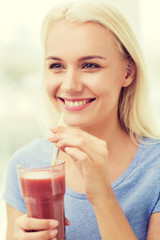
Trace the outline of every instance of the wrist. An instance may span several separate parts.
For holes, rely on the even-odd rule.
[[[116,200],[116,198],[113,190],[111,186],[109,186],[109,187],[104,190],[106,191],[102,191],[100,190],[98,195],[93,199],[92,204],[93,208],[98,209],[103,209],[105,205],[106,208],[107,206],[111,207],[112,204],[113,206]]]
[[[125,215],[119,204],[113,191],[113,189],[106,194],[106,197],[98,199],[100,200],[95,202],[94,201],[93,207],[97,220],[102,240],[103,239],[121,239],[126,240],[130,239],[137,240],[137,239]]]

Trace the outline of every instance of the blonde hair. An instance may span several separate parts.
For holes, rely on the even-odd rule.
[[[146,70],[142,54],[136,39],[130,27],[125,19],[118,9],[107,1],[105,0],[71,0],[66,2],[60,1],[56,4],[54,8],[49,12],[44,21],[42,28],[42,39],[44,47],[44,54],[46,58],[46,47],[47,37],[50,30],[54,23],[60,20],[65,19],[66,21],[77,22],[94,22],[100,24],[106,28],[113,36],[119,50],[123,57],[132,59],[133,63],[135,64],[136,72],[134,81],[128,87],[122,88],[119,101],[118,112],[118,116],[121,124],[124,129],[129,133],[132,138],[137,138],[140,142],[142,139],[142,137],[156,138],[157,133],[156,131],[155,124],[153,121],[150,106],[148,100],[148,94],[147,83]],[[48,99],[47,104],[50,104]]]

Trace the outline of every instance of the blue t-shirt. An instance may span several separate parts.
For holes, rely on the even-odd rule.
[[[153,140],[153,144],[150,143],[149,139],[144,139],[145,144],[140,144],[133,160],[129,167],[126,170],[117,180],[113,182],[112,187],[119,203],[125,214],[134,232],[139,240],[145,240],[147,235],[147,231],[150,217],[152,213],[160,212],[160,140]],[[44,139],[36,139],[29,144],[18,151],[14,154],[10,162],[6,183],[4,195],[3,194],[4,199],[8,204],[22,212],[26,212],[26,207],[20,192],[16,169],[16,166],[25,162],[25,165],[31,167],[41,167],[44,160],[52,159],[52,154],[53,144]],[[65,214],[72,224],[66,228],[66,236],[67,240],[100,240],[101,238],[98,227],[96,218],[91,204],[87,199],[85,194],[76,192],[67,187],[65,197]]]

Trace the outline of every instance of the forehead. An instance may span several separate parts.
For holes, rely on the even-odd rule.
[[[47,52],[54,51],[54,53],[61,51],[65,52],[66,51],[71,51],[72,53],[72,49],[78,51],[78,48],[81,52],[86,51],[90,54],[91,51],[93,55],[93,53],[98,51],[102,53],[106,51],[109,52],[116,49],[115,44],[113,37],[106,28],[99,24],[98,23],[90,22],[79,23],[75,22],[68,22],[64,20],[57,22],[52,25],[48,34],[47,43]]]

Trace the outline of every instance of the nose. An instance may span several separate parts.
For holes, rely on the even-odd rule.
[[[80,77],[80,73],[79,73],[77,69],[77,71],[73,69],[68,69],[64,75],[62,79],[61,90],[62,90],[67,93],[74,92],[81,92],[83,88],[82,83]]]

